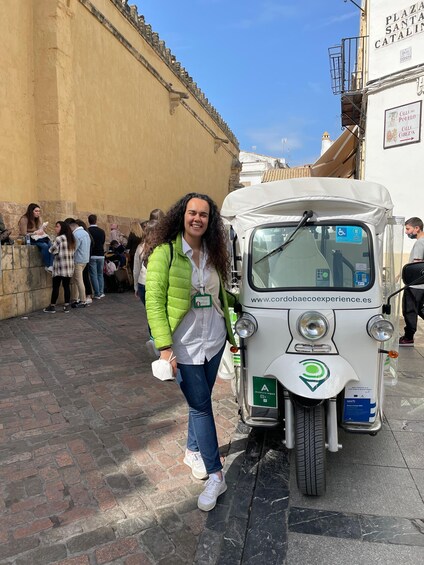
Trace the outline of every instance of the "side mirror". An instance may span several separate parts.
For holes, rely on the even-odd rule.
[[[402,280],[405,285],[418,284],[424,284],[424,262],[419,262],[409,263],[404,266],[402,270]]]
[[[408,263],[403,267],[402,272],[402,280],[405,286],[395,292],[391,294],[387,297],[387,303],[383,305],[383,309],[382,307],[383,314],[391,314],[391,308],[390,301],[392,297],[400,293],[406,288],[411,285],[420,284],[424,284],[424,261],[420,262]]]

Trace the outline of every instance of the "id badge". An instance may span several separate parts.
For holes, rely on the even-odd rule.
[[[193,296],[193,307],[196,308],[210,308],[212,305],[212,296],[209,294],[202,294],[198,293]]]

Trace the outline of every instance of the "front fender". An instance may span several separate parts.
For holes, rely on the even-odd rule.
[[[287,390],[299,396],[312,399],[325,399],[337,396],[344,388],[349,381],[356,381],[360,380],[350,363],[338,355],[330,355],[308,356],[292,354],[283,354],[272,361],[265,371],[264,376],[276,378]]]

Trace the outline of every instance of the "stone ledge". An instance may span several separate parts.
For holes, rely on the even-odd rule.
[[[46,272],[42,263],[40,251],[34,246],[26,246],[15,245],[11,246],[2,246],[1,253],[0,298],[0,320],[20,316],[40,309],[49,304],[50,300],[52,284],[51,275]]]

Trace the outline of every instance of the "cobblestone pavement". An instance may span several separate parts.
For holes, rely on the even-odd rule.
[[[151,376],[149,359],[144,344],[148,337],[141,304],[130,293],[109,295],[85,309],[73,310],[68,315],[60,311],[53,315],[40,312],[0,322],[0,563],[32,564],[91,565],[111,563],[130,565],[190,563],[194,561],[198,539],[208,515],[197,509],[197,496],[204,482],[193,479],[187,466],[182,463],[186,435],[187,411],[184,399],[175,383],[160,383]],[[228,382],[218,379],[214,394],[216,420],[222,455],[228,454],[231,436],[239,419]]]
[[[424,333],[419,331],[415,348],[401,350],[399,384],[386,389],[384,429],[375,437],[340,433],[341,452],[327,455],[327,494],[319,498],[301,496],[296,487],[293,458],[282,445],[283,430],[251,430],[239,422],[229,383],[218,379],[214,395],[216,419],[228,486],[214,510],[206,514],[197,509],[197,496],[204,483],[193,479],[183,462],[187,417],[186,405],[175,383],[157,383],[150,374],[150,361],[143,345],[148,336],[141,306],[129,293],[109,296],[84,310],[49,315],[41,312],[0,323],[0,563],[21,565],[178,564],[215,565],[323,565],[364,565],[368,563],[418,565],[424,562]]]

